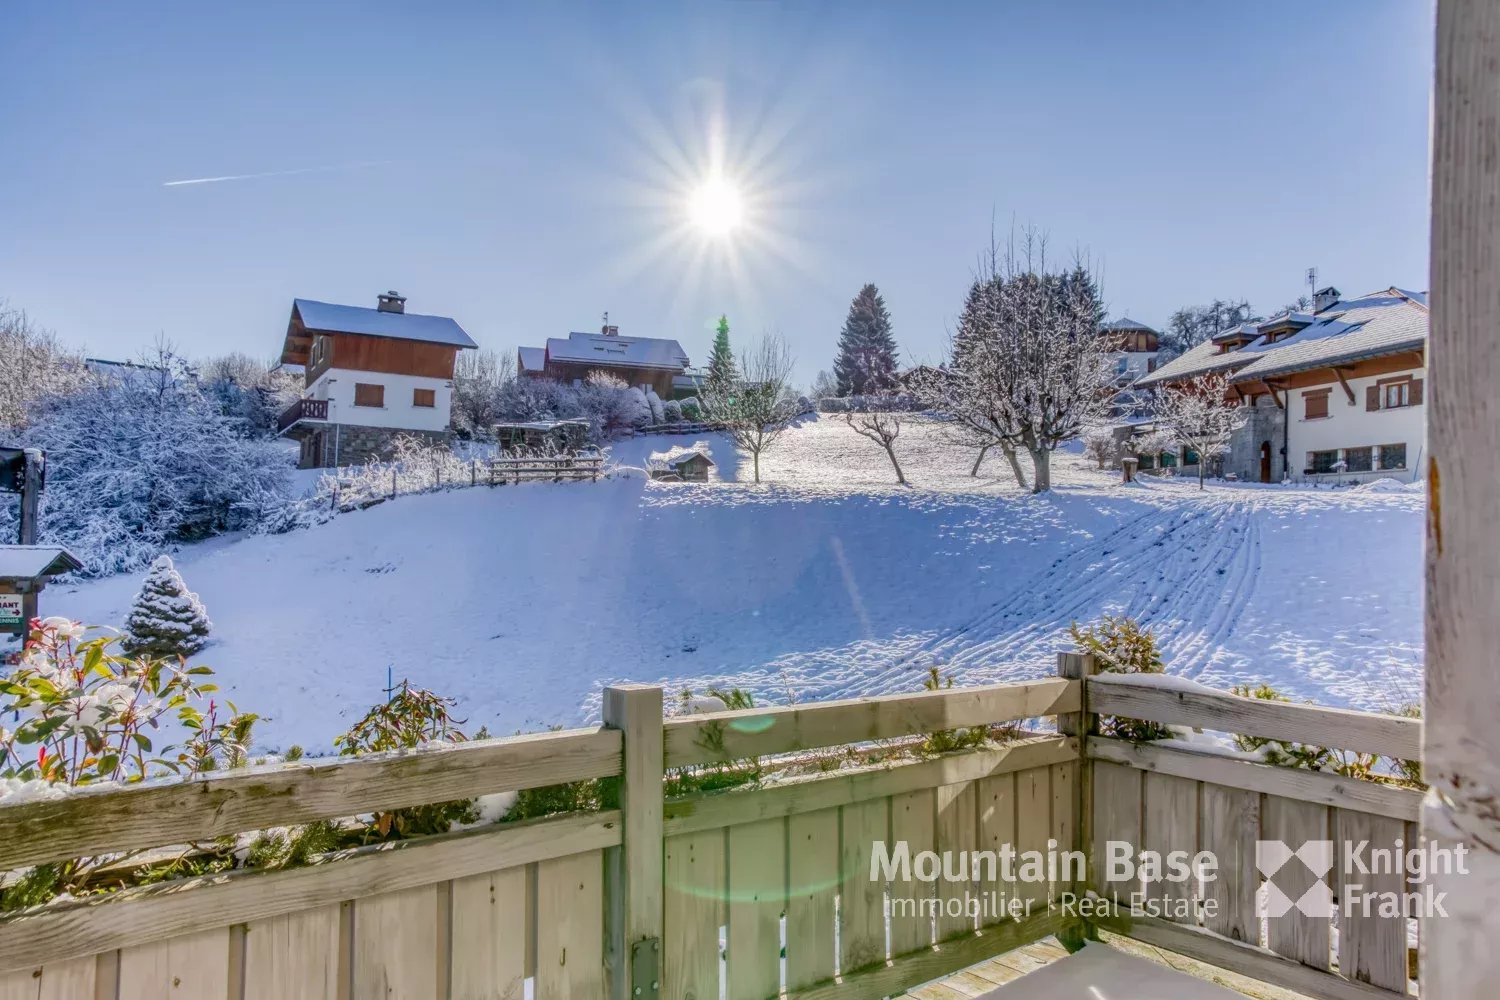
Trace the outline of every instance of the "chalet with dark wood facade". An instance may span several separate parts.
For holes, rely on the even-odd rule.
[[[1136,383],[1137,387],[1182,383],[1211,370],[1226,373],[1232,393],[1249,412],[1219,470],[1249,481],[1356,481],[1384,477],[1407,481],[1420,476],[1425,434],[1425,354],[1428,326],[1427,294],[1391,288],[1346,300],[1332,287],[1317,292],[1313,313],[1295,312],[1228,330],[1195,347]]]
[[[452,318],[406,313],[405,299],[393,291],[379,296],[376,309],[294,299],[280,363],[302,366],[305,372],[304,396],[285,411],[279,421],[279,433],[300,442],[299,468],[346,466],[389,456],[396,438],[403,435],[445,441],[450,431],[452,382],[457,351],[478,346]]]
[[[620,336],[618,326],[605,324],[599,334],[572,332],[565,338],[548,338],[544,347],[520,347],[518,353],[518,373],[523,377],[546,378],[565,383],[582,383],[593,371],[602,371],[621,378],[629,385],[652,390],[663,400],[695,394],[696,386],[686,353],[678,341],[671,339]]]

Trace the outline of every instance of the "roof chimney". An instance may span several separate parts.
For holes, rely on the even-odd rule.
[[[610,337],[614,337],[618,336],[618,326],[614,325],[606,324],[602,326],[602,335]]]
[[[1340,291],[1332,286],[1327,286],[1316,291],[1314,295],[1313,309],[1314,313],[1321,313],[1338,302],[1340,298]]]
[[[407,299],[391,289],[387,293],[378,295],[378,311],[391,313],[404,314],[404,304]]]

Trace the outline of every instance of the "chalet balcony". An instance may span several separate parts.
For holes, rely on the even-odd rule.
[[[279,416],[277,423],[277,434],[284,434],[294,425],[303,421],[326,421],[328,416],[328,400],[303,398],[296,401]]]

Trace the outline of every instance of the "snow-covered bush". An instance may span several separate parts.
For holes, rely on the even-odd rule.
[[[659,424],[667,422],[664,410],[664,403],[653,389],[647,388],[644,393],[650,412],[650,423]]]
[[[550,379],[523,377],[509,380],[502,385],[495,398],[495,420],[521,422],[548,419],[563,419],[583,416],[584,412],[579,389]]]
[[[682,422],[683,418],[682,408],[680,402],[676,400],[667,400],[662,402],[663,416],[663,422],[670,424]]]
[[[1164,665],[1153,633],[1128,616],[1105,615],[1088,627],[1072,622],[1069,632],[1079,652],[1094,655],[1101,673],[1159,674],[1164,672]],[[1168,727],[1159,723],[1114,716],[1099,716],[1100,730],[1106,735],[1138,742],[1170,738],[1173,734]]]
[[[22,444],[47,451],[46,489],[42,496],[41,540],[67,546],[84,562],[83,575],[100,575],[137,569],[147,564],[168,545],[250,526],[267,497],[285,495],[292,461],[283,443],[250,435],[242,420],[226,416],[176,356],[163,348],[149,367],[133,369],[129,377],[96,380],[69,394],[51,397],[33,407],[30,425],[20,436]],[[15,505],[0,506],[0,535],[14,532]]]
[[[152,564],[125,622],[122,646],[128,654],[160,657],[187,656],[197,652],[206,645],[212,626],[204,607],[196,594],[190,591],[168,555],[162,553]]]
[[[680,401],[680,408],[683,421],[698,422],[702,420],[702,409],[700,400],[696,397],[689,397]]]
[[[1105,469],[1107,464],[1112,463],[1116,458],[1119,450],[1113,428],[1106,425],[1094,425],[1085,428],[1081,435],[1084,456],[1097,462],[1098,469]]]

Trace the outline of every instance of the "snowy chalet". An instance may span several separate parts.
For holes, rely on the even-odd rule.
[[[1184,383],[1208,371],[1225,373],[1231,396],[1248,410],[1247,419],[1231,440],[1229,453],[1216,461],[1217,471],[1248,481],[1356,482],[1385,477],[1407,482],[1419,476],[1426,433],[1424,394],[1428,324],[1427,294],[1392,287],[1347,300],[1332,286],[1316,292],[1313,313],[1292,312],[1225,330],[1135,382],[1137,388]],[[1197,457],[1187,452],[1162,457],[1169,463],[1196,464]]]
[[[699,377],[689,367],[689,358],[678,341],[671,339],[620,336],[618,326],[605,324],[598,334],[572,332],[565,338],[548,338],[543,347],[521,347],[518,351],[518,372],[522,377],[545,378],[567,384],[581,384],[593,371],[603,371],[622,379],[629,385],[652,390],[663,400],[695,395]]]
[[[397,436],[410,436],[445,442],[450,431],[452,382],[457,351],[478,347],[453,318],[406,313],[404,298],[393,291],[379,296],[376,309],[301,299],[294,299],[280,362],[304,367],[305,391],[278,419],[279,434],[300,441],[299,468],[315,468],[351,465],[389,456]]]

